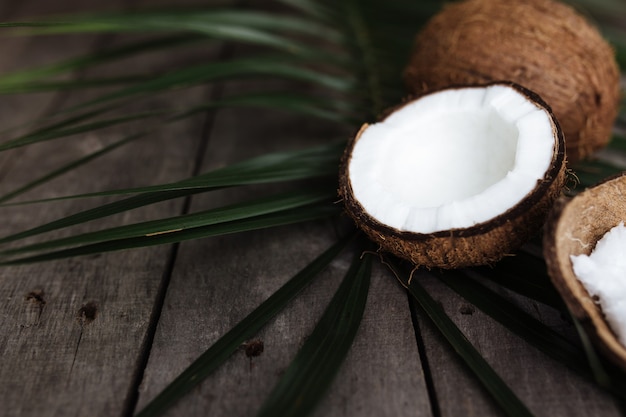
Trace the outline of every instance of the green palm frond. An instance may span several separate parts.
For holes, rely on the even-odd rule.
[[[47,20],[0,24],[8,34],[23,36],[90,33],[142,33],[152,37],[38,67],[0,75],[0,94],[37,93],[47,91],[89,90],[89,97],[62,107],[44,119],[3,132],[8,138],[0,142],[0,152],[62,140],[78,140],[86,133],[122,125],[136,130],[86,155],[78,157],[0,196],[0,206],[51,204],[57,201],[106,197],[117,199],[0,238],[0,264],[5,266],[158,245],[323,219],[338,219],[341,209],[336,200],[336,177],[347,134],[363,123],[375,121],[384,110],[399,103],[405,95],[401,76],[415,31],[444,3],[437,0],[347,0],[343,1],[279,0],[277,11],[260,8],[211,8],[83,15]],[[80,193],[44,198],[33,196],[36,189],[125,145],[145,140],[156,130],[206,112],[235,107],[261,107],[290,112],[330,123],[337,133],[320,146],[294,150],[291,146],[172,182],[104,190],[88,190]],[[566,308],[550,283],[542,258],[522,250],[515,260],[507,259],[492,267],[433,274],[459,294],[528,342],[623,399],[626,377],[618,372],[606,372],[582,333],[583,346],[541,323],[483,284],[487,282],[565,314]],[[354,262],[319,322],[259,411],[260,415],[305,415],[311,412],[331,385],[359,327],[367,298],[372,258],[369,243],[356,238]],[[318,257],[211,347],[137,415],[144,417],[159,415],[183,397],[276,315],[354,239],[345,238]],[[416,303],[505,412],[512,416],[530,416],[530,411],[487,363],[419,282],[394,264],[393,271]],[[241,187],[256,188],[262,195],[196,212],[77,233],[73,227],[169,200]],[[231,57],[229,47],[221,49],[220,59],[199,61],[113,77],[62,78],[70,74],[150,53],[167,54],[178,47],[217,46],[225,42],[245,51]],[[216,95],[191,105],[175,105],[146,109],[140,103],[161,94],[248,80],[273,80],[276,84],[233,95]],[[577,6],[589,9],[594,18],[606,23],[602,30],[614,43],[622,68],[626,67],[626,34],[618,22],[603,17],[626,12],[626,7],[617,0],[575,0]],[[600,158],[572,166],[580,183],[572,193],[624,169],[618,164]],[[622,155],[626,148],[622,135],[617,132],[608,152]],[[623,108],[618,124],[626,125],[626,114]],[[278,143],[289,145],[290,137],[278,137]],[[150,119],[150,129],[141,124]]]

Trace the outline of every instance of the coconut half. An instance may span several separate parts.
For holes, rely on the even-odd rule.
[[[618,177],[612,178],[579,194],[572,199],[562,198],[555,203],[554,209],[548,218],[543,242],[545,259],[548,267],[548,271],[553,283],[573,315],[579,320],[594,342],[608,358],[626,370],[626,347],[621,344],[605,319],[600,307],[577,278],[573,270],[571,257],[583,254],[589,255],[596,246],[597,242],[611,229],[626,219],[626,173]]]
[[[529,239],[542,225],[546,214],[563,187],[565,179],[565,163],[563,138],[557,123],[548,107],[538,96],[522,87],[511,83],[496,83],[488,85],[449,88],[424,95],[399,107],[378,123],[363,126],[347,146],[341,167],[339,189],[348,213],[362,230],[383,249],[421,266],[451,268],[492,263],[514,250]]]

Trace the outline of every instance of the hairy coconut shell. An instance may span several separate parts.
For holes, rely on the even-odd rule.
[[[470,227],[453,229],[426,234],[403,231],[385,225],[369,214],[354,196],[349,175],[349,165],[354,147],[369,124],[364,124],[354,138],[349,141],[341,162],[339,180],[339,194],[343,201],[348,214],[363,231],[383,250],[410,261],[417,266],[449,269],[495,263],[504,256],[513,252],[539,232],[548,213],[563,189],[566,179],[564,138],[557,122],[552,118],[555,135],[554,151],[550,168],[531,193],[510,209],[486,222],[480,223]],[[506,83],[525,95],[531,101],[550,112],[549,107],[537,95],[518,85]],[[386,112],[385,118],[392,114],[396,108]]]
[[[619,103],[619,69],[612,49],[593,26],[582,16],[567,5],[551,0],[469,0],[450,4],[430,20],[416,38],[410,61],[405,70],[405,81],[410,91],[418,93],[451,85],[479,83],[501,80],[510,80],[536,92],[550,105],[564,132],[568,159],[572,161],[582,159],[609,142]]]
[[[626,370],[626,348],[620,343],[604,318],[601,309],[594,301],[574,273],[570,256],[584,254],[589,255],[593,250],[597,242],[612,228],[616,226],[622,221],[626,221],[626,173],[586,190],[572,199],[563,198],[559,199],[548,219],[544,236],[544,255],[552,281],[572,313],[582,324],[600,349],[613,361]]]

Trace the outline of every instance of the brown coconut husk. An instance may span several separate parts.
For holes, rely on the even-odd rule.
[[[611,130],[617,114],[620,93],[618,68],[613,50],[594,27],[580,14],[567,5],[551,0],[467,0],[448,5],[428,22],[416,38],[410,61],[405,70],[405,81],[410,91],[420,93],[450,85],[480,83],[499,80],[510,80],[536,92],[550,105],[564,132],[569,161],[575,161],[584,158],[607,144],[611,137]]]
[[[407,260],[420,267],[449,269],[481,265],[492,264],[514,251],[539,232],[549,211],[563,189],[566,180],[564,139],[557,121],[553,118],[554,137],[555,141],[551,167],[533,191],[515,206],[488,221],[466,228],[454,229],[426,234],[402,231],[385,225],[369,214],[354,196],[349,176],[349,164],[354,147],[369,125],[363,125],[355,137],[349,142],[342,159],[339,178],[339,194],[343,201],[348,214],[365,233],[385,251]],[[550,109],[537,95],[522,87],[511,83],[505,83],[526,95],[529,99],[550,113]],[[387,112],[383,120],[401,106]],[[466,88],[461,86],[453,88]]]
[[[600,307],[589,294],[574,274],[570,255],[590,254],[598,241],[612,228],[616,226],[622,221],[626,221],[626,173],[610,179],[583,192],[572,199],[564,198],[559,199],[547,221],[544,236],[544,254],[551,280],[561,295],[572,314],[579,320],[600,350],[611,360],[626,370],[626,348],[619,341],[605,320]]]

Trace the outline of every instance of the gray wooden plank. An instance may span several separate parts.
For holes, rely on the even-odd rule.
[[[133,399],[135,389],[133,380],[142,361],[143,349],[162,278],[167,274],[171,248],[164,246],[40,264],[0,268],[0,354],[3,359],[0,363],[0,416],[47,416],[122,415]],[[27,197],[39,197],[172,181],[190,175],[203,128],[204,117],[195,117],[134,143],[30,193]],[[18,161],[5,167],[0,187],[4,191],[39,175],[67,160],[87,153],[132,132],[131,125],[86,134],[75,139],[28,147],[11,156]],[[89,207],[95,206],[111,199],[91,199],[38,206],[2,208],[2,235],[9,233]],[[98,222],[99,227],[178,214],[182,211],[182,201],[171,201]],[[184,53],[142,59],[139,63],[153,70],[171,65],[177,58],[186,59]],[[30,56],[39,50],[36,41],[29,41],[11,49],[14,56],[26,65]],[[206,89],[197,89],[176,94],[177,103],[192,105],[206,97]],[[92,38],[84,38],[82,48],[70,48],[69,44],[49,42],[59,54],[85,52],[93,48]],[[172,96],[164,95],[143,105],[148,107],[171,103]],[[91,93],[80,93],[63,99],[69,104],[86,99]],[[25,115],[31,117],[41,114],[42,108],[34,105],[33,111]],[[136,62],[126,62],[118,71],[129,71]],[[111,68],[90,75],[114,75]],[[75,230],[85,230],[94,227],[90,225]],[[215,50],[207,49],[204,54],[209,55]],[[106,7],[116,6],[112,1]]]
[[[336,239],[330,224],[315,223],[181,244],[141,391],[139,407],[143,406],[215,341]],[[406,296],[385,271],[376,268],[363,322],[348,357],[331,388],[315,415],[380,416],[430,415],[430,406],[420,364]],[[265,349],[259,357],[247,358],[243,351],[237,353],[196,389],[171,410],[167,415],[193,415],[201,412],[213,415],[254,415],[317,321],[347,269],[350,256],[342,256],[257,336],[264,342]],[[273,150],[307,146],[334,139],[343,135],[315,121],[263,111],[229,110],[219,112],[207,154],[206,168]],[[197,209],[224,201],[225,196],[195,196],[192,208]],[[251,195],[257,190],[244,190],[234,196]]]
[[[425,272],[413,277],[419,280],[487,361],[535,416],[569,416],[621,416],[618,404],[609,395],[552,359],[546,356],[468,303],[433,276]],[[426,318],[418,314],[419,327],[441,416],[505,416],[503,412],[493,401]],[[520,305],[526,304],[528,312],[533,313],[547,325],[562,330],[569,326],[548,308],[518,297]]]

